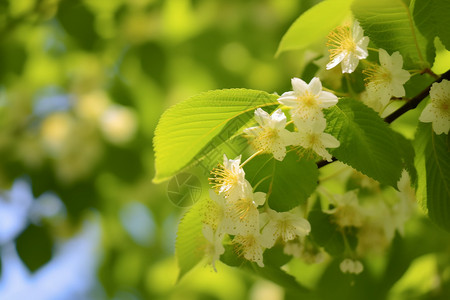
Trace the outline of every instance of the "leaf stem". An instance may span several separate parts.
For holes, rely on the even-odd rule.
[[[243,162],[240,166],[241,169],[246,164],[252,159],[263,152],[263,150],[259,150],[253,154]]]

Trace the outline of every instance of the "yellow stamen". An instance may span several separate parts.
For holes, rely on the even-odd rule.
[[[238,175],[231,170],[230,169],[226,169],[223,164],[218,164],[218,166],[211,171],[211,175],[215,176],[211,178],[208,178],[213,189],[217,191],[224,187],[224,190],[227,191],[238,183],[239,180]]]
[[[330,60],[332,60],[341,53],[345,51],[350,52],[354,52],[356,49],[356,44],[353,39],[351,30],[349,26],[339,26],[333,31],[328,35],[328,40],[327,47],[329,47],[330,56]]]
[[[361,71],[367,76],[364,80],[365,80],[366,84],[371,83],[383,83],[390,82],[392,78],[392,75],[390,71],[385,68],[381,66],[376,64],[370,63],[366,70]]]

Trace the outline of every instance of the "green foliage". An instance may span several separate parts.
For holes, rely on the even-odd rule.
[[[218,146],[229,141],[237,131],[253,117],[255,108],[273,106],[278,96],[259,91],[242,89],[230,89],[228,90],[219,90],[207,92],[190,98],[168,109],[162,116],[156,129],[154,141],[156,174],[153,182],[160,182],[166,180],[184,168],[193,163],[193,159],[200,153],[206,159],[209,152]]]
[[[204,237],[202,231],[203,224],[202,222],[202,218],[205,207],[208,200],[204,199],[199,201],[190,208],[179,223],[176,244],[176,256],[179,268],[179,280],[189,271],[199,263],[204,257],[205,253],[204,251],[208,242]]]
[[[427,0],[414,0],[414,9],[413,16],[418,29],[429,41],[433,41],[435,36],[439,37],[443,45],[450,51],[450,33],[448,29],[448,21],[450,18],[450,2],[446,0],[435,0],[431,1]]]
[[[276,55],[289,50],[303,49],[325,38],[332,29],[340,24],[345,17],[349,15],[351,0],[327,0],[316,5],[301,15],[291,26],[282,38],[277,51]]]
[[[446,230],[450,231],[450,156],[448,135],[443,134],[439,135],[435,134],[430,123],[420,123],[417,130],[414,145],[416,153],[415,165],[418,172],[418,182],[417,197],[422,206],[427,212],[431,219]]]
[[[401,0],[355,0],[352,6],[352,10],[356,18],[360,23],[365,33],[376,46],[384,49],[389,53],[399,51],[403,57],[405,67],[422,69],[431,65],[434,58],[434,52],[432,57],[426,57],[427,49],[427,43],[424,37],[420,34],[415,26],[409,7]]]
[[[286,155],[283,161],[279,161],[272,158],[271,155],[262,155],[251,160],[246,167],[247,179],[251,182],[253,186],[260,182],[260,190],[268,193],[268,202],[270,207],[275,210],[280,212],[289,210],[305,202],[314,191],[317,186],[319,172],[316,165],[312,160],[300,159],[296,153],[292,151]]]
[[[340,147],[329,151],[341,161],[351,166],[362,173],[382,183],[395,187],[399,178],[403,168],[402,159],[402,155],[397,144],[394,133],[382,119],[374,111],[358,101],[351,99],[341,99],[337,105],[325,111],[325,115],[327,120],[327,131],[334,136],[341,142]]]
[[[310,212],[308,219],[311,224],[311,235],[314,241],[319,245],[325,248],[327,252],[333,255],[341,255],[345,250],[345,242],[344,237],[338,226],[332,222],[332,217],[328,214],[325,213],[320,210],[314,210]]]

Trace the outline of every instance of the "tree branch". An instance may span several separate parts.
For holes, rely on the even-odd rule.
[[[386,117],[386,118],[383,120],[389,124],[396,120],[399,117],[408,111],[413,109],[417,107],[419,103],[429,95],[429,92],[432,84],[436,82],[440,82],[444,79],[450,80],[450,70],[449,70],[441,76],[435,81],[431,84],[425,89],[401,107]]]

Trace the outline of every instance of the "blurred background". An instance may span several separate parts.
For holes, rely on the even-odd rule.
[[[0,0],[0,299],[245,299],[267,288],[276,295],[281,293],[278,287],[255,279],[231,268],[220,269],[218,275],[209,268],[201,267],[175,287],[177,271],[174,253],[177,224],[185,209],[176,206],[167,198],[167,184],[154,185],[151,181],[154,175],[152,140],[157,121],[164,110],[175,103],[198,93],[212,89],[240,87],[282,92],[290,88],[290,78],[302,70],[303,58],[294,52],[275,60],[274,55],[282,35],[299,14],[319,1],[276,0],[254,1],[206,0]]]
[[[178,272],[174,255],[177,225],[186,209],[171,202],[167,193],[168,183],[153,185],[154,167],[153,136],[159,117],[168,107],[198,93],[213,89],[241,87],[281,93],[291,89],[290,78],[300,75],[307,82],[326,61],[310,63],[323,55],[323,42],[317,51],[290,52],[274,57],[280,39],[295,19],[319,0],[164,0],[0,0],[0,300],[55,299],[283,299],[284,291],[277,285],[219,263],[217,273],[201,264],[176,285]],[[427,299],[431,288],[437,284],[432,275],[439,271],[450,289],[449,235],[438,229],[423,217],[419,217],[405,231],[413,237],[404,244],[398,244],[395,258],[403,262],[399,269],[394,268],[393,283],[401,277],[413,260],[413,267],[394,289],[391,299],[411,299],[408,295],[423,295]],[[325,295],[332,295],[342,282],[333,280],[340,274],[329,273],[318,281],[326,266],[311,266],[293,260],[291,273],[308,286],[321,285]],[[330,88],[339,87],[342,78],[330,72],[323,79]],[[416,112],[397,124],[416,124]],[[374,270],[380,269],[377,258],[373,262]],[[335,188],[342,191],[343,183]]]

